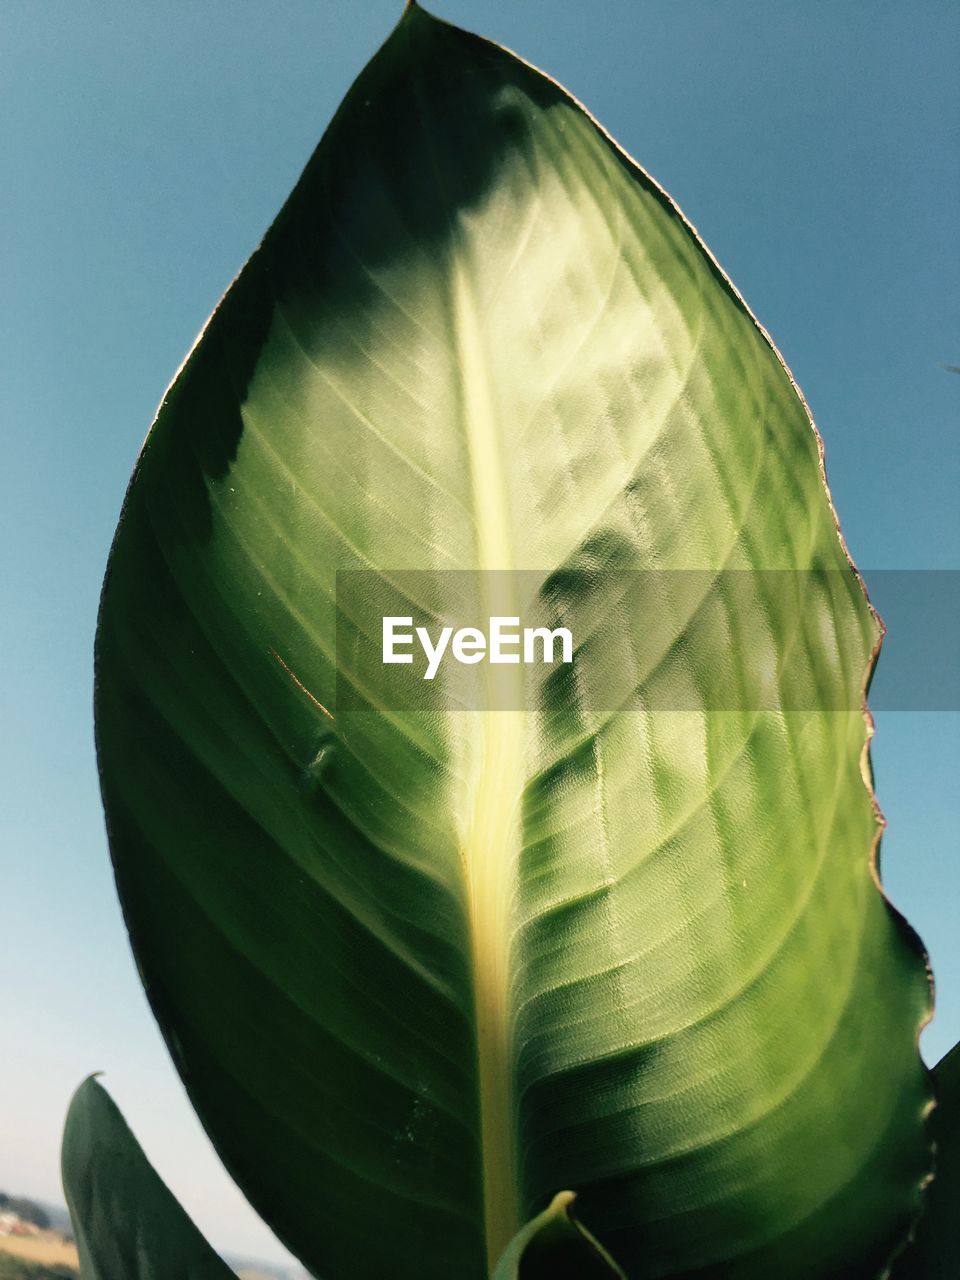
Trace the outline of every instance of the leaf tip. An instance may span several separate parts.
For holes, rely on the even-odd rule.
[[[99,1078],[104,1074],[102,1070],[97,1070],[88,1074],[75,1089],[71,1097],[71,1105],[88,1094],[98,1090],[103,1092],[103,1087],[99,1083]]]
[[[569,1214],[570,1209],[577,1197],[575,1192],[568,1190],[557,1192],[547,1210],[547,1215],[551,1216],[557,1216],[561,1214]]]

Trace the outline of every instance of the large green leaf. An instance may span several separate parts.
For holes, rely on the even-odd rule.
[[[205,1280],[232,1280],[233,1273],[209,1246],[147,1160],[115,1104],[92,1076],[79,1087],[70,1104],[63,1139],[62,1162],[63,1181],[80,1259],[81,1280]]]
[[[226,296],[164,400],[133,479],[110,563],[98,638],[97,726],[104,799],[122,902],[149,997],[205,1127],[257,1209],[323,1280],[487,1275],[521,1224],[569,1186],[583,1221],[632,1277],[874,1277],[908,1229],[930,1161],[921,1122],[929,1087],[915,1044],[930,998],[918,944],[878,892],[862,691],[880,630],[840,544],[809,416],[776,352],[677,208],[561,88],[513,56],[409,7],[394,34],[355,84],[277,221]],[[576,663],[509,710],[456,710],[453,685],[438,679],[415,705],[389,700],[356,669],[337,626],[357,622],[335,591],[340,569],[365,573],[349,600],[361,608],[422,587],[427,609],[452,609],[466,570],[522,571],[537,600],[577,620]],[[493,612],[512,613],[518,578],[488,572],[474,584]],[[740,701],[709,694],[718,672]],[[638,582],[646,612],[623,606]]]
[[[934,1070],[937,1104],[932,1116],[932,1126],[936,1144],[936,1176],[925,1193],[923,1215],[918,1223],[915,1242],[904,1252],[895,1269],[895,1280],[955,1280],[960,1274],[960,1044],[938,1063]]]

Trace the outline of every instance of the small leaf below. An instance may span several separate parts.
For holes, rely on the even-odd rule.
[[[625,1280],[625,1274],[600,1244],[571,1213],[571,1207],[576,1197],[572,1191],[563,1191],[556,1195],[548,1208],[524,1226],[516,1235],[502,1256],[494,1274],[494,1280],[609,1280],[613,1276]]]

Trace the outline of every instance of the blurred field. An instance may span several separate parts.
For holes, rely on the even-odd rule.
[[[0,1236],[0,1256],[5,1253],[32,1262],[48,1265],[64,1265],[77,1269],[79,1265],[76,1245],[63,1243],[56,1232],[43,1232],[35,1237]]]

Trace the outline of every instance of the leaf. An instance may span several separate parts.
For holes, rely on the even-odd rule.
[[[547,1209],[522,1228],[504,1253],[494,1273],[493,1280],[601,1280],[611,1277],[619,1277],[624,1280],[624,1274],[614,1261],[572,1214],[571,1207],[576,1197],[571,1191],[557,1193]]]
[[[111,1098],[92,1076],[77,1089],[68,1112],[63,1140],[62,1159],[63,1182],[80,1259],[81,1280],[232,1280],[233,1273],[212,1250],[150,1164]]]
[[[938,1103],[932,1115],[932,1128],[936,1146],[936,1162],[935,1177],[925,1192],[923,1214],[917,1226],[915,1242],[907,1248],[894,1269],[895,1280],[954,1280],[960,1272],[960,1044],[939,1062],[933,1072]]]
[[[313,1271],[327,1278],[485,1276],[524,1223],[564,1187],[577,1187],[582,1220],[631,1276],[866,1280],[877,1275],[911,1223],[930,1161],[921,1121],[930,1089],[915,1043],[931,999],[919,944],[877,889],[878,818],[870,794],[862,695],[880,631],[839,539],[807,410],[767,338],[678,209],[559,86],[516,58],[413,7],[353,87],[278,219],[220,305],[161,405],[127,497],[105,584],[97,647],[97,732],[104,798],[120,895],[147,993],[196,1108],[230,1170],[263,1216]],[[398,597],[442,620],[466,590],[501,615],[532,580],[534,603],[574,620],[575,664],[533,681],[533,700],[464,711],[446,674],[403,702],[358,661],[371,611]]]

